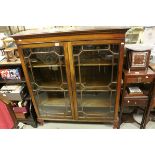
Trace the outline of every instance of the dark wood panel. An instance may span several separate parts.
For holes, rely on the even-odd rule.
[[[19,45],[25,44],[40,43],[56,42],[62,42],[75,41],[86,40],[84,41],[93,40],[101,40],[105,39],[109,40],[113,39],[112,40],[114,39],[119,40],[123,40],[125,36],[124,34],[93,34],[89,35],[85,35],[69,36],[63,36],[59,37],[61,36],[56,37],[42,38],[26,39],[23,40],[21,39],[16,40],[16,44]]]
[[[68,42],[67,44],[68,48],[68,52],[70,65],[70,73],[71,77],[72,91],[73,99],[74,109],[75,113],[74,111],[75,117],[76,121],[78,118],[77,102],[76,89],[76,84],[75,75],[74,64],[73,60],[74,61],[73,59],[72,46],[71,42]]]
[[[137,76],[139,77],[128,78],[126,79],[127,83],[142,83],[153,82],[154,78],[149,76],[143,77],[145,76]]]
[[[124,106],[146,106],[147,102],[148,104],[148,99],[144,98],[146,99],[137,99],[135,98],[131,99],[125,98],[124,101]]]
[[[21,39],[32,38],[49,37],[62,36],[66,36],[70,35],[69,36],[81,35],[92,34],[90,35],[97,34],[104,34],[104,35],[108,34],[112,35],[110,34],[125,34],[125,33],[129,28],[103,28],[101,29],[100,29],[96,30],[98,29],[90,30],[91,29],[83,30],[75,30],[63,32],[57,32],[59,31],[53,32],[49,32],[51,31],[47,32],[46,30],[46,32],[42,30],[43,31],[39,30],[34,30],[33,32],[31,31],[26,31],[16,34],[15,34],[10,37],[13,37],[15,39]]]
[[[114,118],[114,123],[113,127],[116,128],[118,128],[118,123],[119,119],[118,117],[119,103],[120,99],[121,87],[122,73],[123,67],[124,53],[124,43],[123,41],[120,45],[119,61],[118,73],[117,86],[117,92],[115,105]]]
[[[72,115],[73,119],[76,119],[76,116],[74,108],[74,98],[73,100],[74,97],[72,93],[72,84],[71,80],[72,82],[71,78],[71,74],[70,70],[71,70],[70,66],[70,62],[68,50],[68,45],[66,42],[64,45],[64,52],[66,65],[66,69],[67,79],[69,92],[70,98],[71,107]]]

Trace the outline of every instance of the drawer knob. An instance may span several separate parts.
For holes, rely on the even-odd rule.
[[[147,75],[146,78],[149,78]]]
[[[137,104],[135,101],[135,106]]]
[[[128,104],[130,102],[128,99]]]

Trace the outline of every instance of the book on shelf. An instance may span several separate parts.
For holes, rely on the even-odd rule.
[[[128,94],[131,95],[144,95],[143,92],[139,87],[135,86],[136,87],[127,87]]]

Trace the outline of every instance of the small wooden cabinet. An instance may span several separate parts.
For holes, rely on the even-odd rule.
[[[122,116],[124,108],[125,107],[142,107],[144,111],[148,105],[152,96],[152,89],[154,84],[155,72],[148,68],[148,70],[132,71],[128,70],[124,70],[123,73],[123,88],[121,97],[120,114],[120,125],[122,122]],[[130,88],[135,88],[141,91],[140,94],[138,91],[131,93],[127,90]],[[143,120],[141,123],[141,129],[143,125]],[[143,117],[145,117],[144,115]]]
[[[79,30],[68,32],[62,32],[44,33],[40,32],[30,33],[24,33],[13,35],[13,37],[16,41],[18,48],[26,80],[33,102],[37,115],[38,121],[47,120],[55,120],[81,122],[105,122],[114,124],[114,128],[118,128],[118,113],[120,94],[121,86],[122,70],[124,55],[124,41],[126,29],[105,29],[101,30]]]

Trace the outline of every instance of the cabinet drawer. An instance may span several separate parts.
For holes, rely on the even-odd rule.
[[[140,76],[138,77],[127,77],[126,82],[129,83],[142,83],[153,82],[154,78],[153,77],[145,76]]]
[[[124,101],[124,105],[129,106],[146,106],[146,105],[148,101],[148,99],[131,99],[125,98]]]

